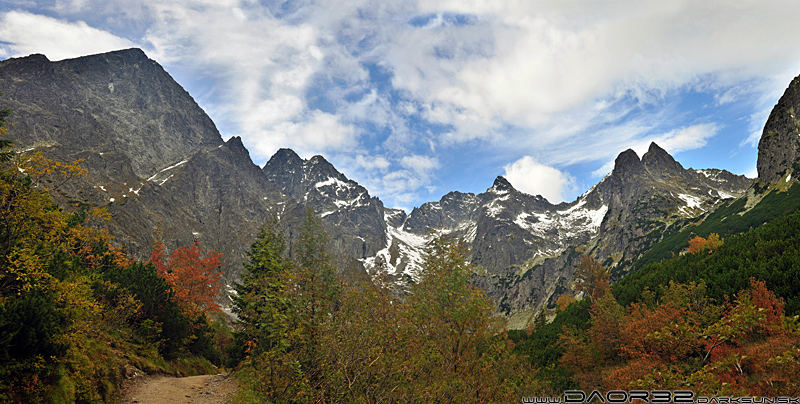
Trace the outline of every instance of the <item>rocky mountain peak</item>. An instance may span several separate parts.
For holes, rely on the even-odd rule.
[[[332,248],[334,252],[343,256],[360,259],[375,255],[378,250],[384,248],[386,241],[386,227],[384,206],[379,199],[370,197],[369,192],[355,181],[349,179],[322,156],[316,155],[305,161],[290,149],[281,149],[264,165],[263,172],[282,192],[301,204],[313,208],[320,216],[332,241]]]
[[[757,165],[759,180],[768,183],[776,182],[780,179],[789,171],[795,172],[800,170],[800,122],[796,114],[800,111],[800,76],[793,80],[771,112],[763,130],[758,147],[758,156]]]
[[[111,56],[115,56],[126,59],[133,60],[147,60],[149,59],[143,50],[139,48],[127,48],[129,49],[124,49],[116,51],[109,52],[105,55]]]
[[[264,170],[267,170],[267,166],[279,166],[285,169],[289,169],[290,170],[295,167],[302,168],[303,161],[292,149],[286,148],[281,148],[272,156],[264,166]]]
[[[242,157],[250,160],[249,152],[244,145],[240,136],[233,136],[225,143],[225,147],[229,149]]]
[[[631,149],[628,149],[619,154],[615,161],[615,165],[612,171],[612,177],[625,180],[630,178],[633,175],[639,174],[643,172],[645,168],[636,152]]]
[[[52,62],[43,54],[34,54],[24,57],[6,59],[0,63],[0,72],[4,71],[13,72],[14,77],[18,80],[36,80],[42,77],[52,76],[53,72]],[[9,97],[9,93],[5,92],[5,97]]]
[[[4,94],[5,107],[14,109],[16,133],[31,133],[17,144],[21,147],[31,147],[36,144],[59,144],[63,147],[52,150],[63,160],[67,161],[77,154],[89,150],[109,156],[118,156],[120,164],[130,164],[135,176],[145,178],[208,147],[222,145],[222,139],[214,124],[188,93],[157,63],[151,60],[138,48],[109,53],[51,62],[43,55],[34,55],[0,62],[0,89]],[[87,166],[90,170],[101,167]]]
[[[335,178],[344,181],[348,181],[346,177],[340,172],[328,161],[322,155],[316,155],[309,159],[307,164],[309,168],[309,176],[314,179],[321,180],[325,180],[329,178]]]
[[[28,56],[19,58],[13,58],[8,60],[14,60],[23,61],[29,63],[33,63],[50,62],[49,58],[45,55],[44,54],[36,53],[37,54],[32,54]]]
[[[654,142],[650,144],[649,150],[642,157],[641,161],[645,168],[652,173],[656,175],[661,174],[679,174],[685,171],[682,165],[675,160],[669,153]]]
[[[4,61],[5,66],[21,65],[26,64],[24,65],[46,64],[51,63],[49,59],[46,55],[37,53],[38,54],[32,54],[28,56],[16,58],[11,58]]]
[[[502,176],[498,176],[495,180],[492,187],[486,192],[500,193],[504,193],[516,190],[512,185],[506,178]]]

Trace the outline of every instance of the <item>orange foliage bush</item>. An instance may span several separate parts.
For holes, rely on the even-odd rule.
[[[690,246],[688,252],[692,254],[697,254],[707,250],[709,254],[710,254],[717,250],[724,243],[724,239],[720,238],[718,234],[714,233],[710,233],[707,239],[701,238],[703,237],[696,236],[689,241]]]
[[[585,333],[565,329],[559,337],[564,351],[560,364],[574,372],[574,379],[585,390],[605,390],[640,388],[679,389],[690,385],[697,394],[718,394],[740,396],[789,396],[800,390],[800,317],[786,318],[784,312],[784,302],[767,289],[764,282],[751,279],[750,287],[737,294],[736,299],[722,307],[705,297],[705,284],[671,285],[663,290],[662,303],[635,303],[627,308],[621,308],[610,294],[593,302],[591,325]]]
[[[576,301],[576,300],[572,294],[568,293],[562,295],[557,299],[556,304],[558,306],[559,310],[563,310],[567,307],[572,303]]]
[[[174,291],[174,298],[176,302],[186,314],[193,318],[211,311],[218,311],[220,307],[216,300],[221,294],[222,285],[219,267],[224,263],[220,260],[222,255],[217,249],[204,255],[199,242],[195,242],[191,248],[182,247],[177,249],[168,257],[164,251],[164,243],[158,243],[151,254],[150,262],[156,267],[158,274],[170,284]]]

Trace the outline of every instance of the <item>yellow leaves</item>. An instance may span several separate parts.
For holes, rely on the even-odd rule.
[[[55,292],[54,299],[56,305],[73,320],[71,329],[81,329],[95,322],[103,313],[105,309],[93,296],[93,291],[91,287],[91,280],[87,277],[74,277],[74,279],[58,282],[54,282],[53,287]]]
[[[93,207],[88,210],[88,214],[92,217],[102,220],[107,222],[111,220],[111,215],[105,207],[101,208]]]
[[[16,249],[7,257],[8,261],[8,274],[19,286],[18,293],[30,291],[29,290],[46,286],[50,282],[52,277],[44,269],[44,264],[40,256],[31,248],[22,248]]]
[[[108,281],[104,281],[95,287],[103,292],[101,293],[96,293],[98,301],[102,304],[103,308],[101,315],[108,324],[117,328],[125,324],[130,319],[135,318],[141,313],[143,306],[142,302],[136,299],[136,297],[122,287],[114,283]]]
[[[86,175],[89,171],[79,165],[83,162],[83,158],[69,163],[65,163],[47,158],[40,152],[37,151],[26,155],[18,165],[26,174],[30,176],[35,186],[50,192],[58,189],[63,185],[74,178]]]

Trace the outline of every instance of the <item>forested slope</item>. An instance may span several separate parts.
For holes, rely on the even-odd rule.
[[[705,394],[752,395],[796,395],[800,368],[800,330],[797,322],[800,309],[800,212],[796,211],[799,186],[782,192],[773,191],[752,209],[742,215],[744,200],[737,201],[707,217],[705,221],[662,241],[664,251],[685,246],[684,251],[669,259],[648,264],[611,287],[601,282],[588,287],[608,291],[558,309],[555,319],[548,325],[543,317],[527,331],[512,332],[517,352],[527,354],[534,366],[541,369],[539,376],[557,390],[580,387],[586,389],[669,388],[689,388]],[[719,247],[686,253],[690,239],[701,240],[700,233],[709,238],[751,228],[743,233],[723,238]],[[578,277],[576,286],[587,280]],[[768,217],[773,220],[761,225]]]

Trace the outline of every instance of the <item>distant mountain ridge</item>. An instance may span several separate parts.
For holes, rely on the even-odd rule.
[[[319,155],[305,160],[289,149],[280,149],[262,169],[254,164],[239,137],[224,141],[207,115],[167,72],[137,48],[57,62],[40,55],[0,61],[0,108],[13,108],[11,135],[21,149],[35,148],[63,161],[81,158],[91,174],[71,186],[67,193],[90,205],[107,207],[112,215],[111,232],[139,258],[145,259],[156,237],[162,238],[170,249],[199,240],[205,248],[217,248],[225,254],[227,280],[236,281],[247,250],[261,224],[272,215],[280,215],[290,239],[296,236],[304,206],[311,206],[321,217],[332,239],[332,249],[340,258],[361,269],[380,263],[404,281],[412,281],[427,242],[433,234],[450,233],[471,246],[471,259],[479,268],[472,281],[494,299],[516,327],[531,321],[533,315],[568,289],[579,254],[591,254],[612,270],[615,279],[626,275],[636,260],[666,235],[714,211],[724,201],[752,194],[753,180],[718,169],[686,169],[655,142],[641,158],[629,149],[617,156],[613,172],[572,203],[553,204],[542,197],[521,193],[501,176],[482,194],[450,192],[438,201],[423,204],[409,213],[384,207],[382,202]],[[793,116],[799,102],[796,78],[769,118],[759,148],[759,177],[763,185],[787,180],[797,168],[800,127]],[[62,196],[60,202],[70,204],[70,199]]]
[[[685,169],[655,142],[641,159],[631,149],[621,153],[616,160],[614,170],[603,180],[572,203],[552,204],[540,196],[527,195],[517,190],[503,177],[498,177],[491,188],[479,195],[456,193],[448,194],[438,202],[427,203],[413,210],[403,222],[389,227],[393,242],[400,244],[400,251],[412,249],[409,239],[421,247],[428,231],[435,228],[460,237],[472,247],[472,262],[482,267],[472,280],[499,304],[501,311],[513,317],[517,325],[530,321],[532,315],[568,289],[579,254],[591,254],[613,270],[616,277],[623,276],[638,257],[659,240],[667,227],[681,224],[685,219],[698,217],[712,210],[724,199],[742,196],[753,181],[720,169],[702,170]],[[387,259],[390,264],[405,269],[400,253]],[[419,253],[409,253],[409,261]],[[381,254],[391,253],[391,246]]]
[[[321,217],[332,240],[334,252],[357,259],[364,259],[375,254],[386,243],[386,224],[383,219],[384,206],[378,198],[371,197],[366,189],[354,181],[348,179],[321,156],[315,156],[308,160],[303,160],[291,149],[281,149],[263,166],[263,171],[271,182],[275,183],[283,193],[303,205],[311,206]]]

